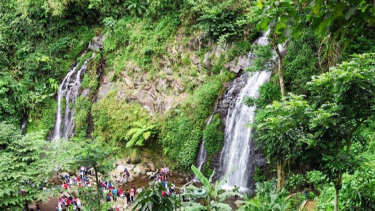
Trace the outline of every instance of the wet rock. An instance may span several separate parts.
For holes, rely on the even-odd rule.
[[[251,61],[252,61],[250,57],[251,54],[247,54],[249,55],[243,55],[236,58],[228,63],[227,63],[223,66],[229,70],[235,73],[239,73],[242,70],[244,70],[251,65]]]
[[[90,50],[97,51],[103,49],[103,41],[101,36],[96,36],[90,41],[88,49],[89,48]]]
[[[128,182],[133,182],[134,180],[134,178],[131,174],[129,178],[128,177]]]
[[[110,89],[111,85],[111,83],[108,76],[106,75],[104,75],[103,78],[102,83],[101,83],[99,88],[98,91],[98,100],[104,98],[108,93]]]

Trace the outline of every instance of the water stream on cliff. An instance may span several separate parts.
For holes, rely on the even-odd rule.
[[[75,102],[79,94],[79,90],[81,87],[81,83],[84,74],[87,69],[88,63],[94,56],[94,54],[85,61],[78,70],[78,63],[71,69],[63,80],[59,87],[57,95],[57,101],[58,105],[54,129],[52,135],[52,140],[55,140],[63,138],[72,138],[74,131],[74,112]]]
[[[240,187],[240,192],[249,192],[251,177],[251,154],[255,149],[251,149],[252,143],[253,130],[248,125],[254,122],[256,107],[254,106],[250,107],[246,106],[243,102],[246,97],[258,98],[260,86],[269,81],[271,74],[269,66],[264,69],[253,73],[248,73],[246,83],[240,91],[235,99],[230,94],[236,90],[228,90],[228,95],[231,99],[230,102],[231,106],[228,108],[227,115],[225,119],[225,136],[224,145],[221,152],[219,161],[221,170],[220,175],[221,179],[227,174],[233,170],[235,171],[228,177],[227,182],[223,187],[225,189],[231,189],[235,186]],[[264,33],[254,44],[261,45],[268,45],[268,33]]]
[[[200,145],[198,154],[196,163],[196,167],[200,170],[202,170],[202,167],[207,160],[207,152],[204,145],[205,143],[204,139],[203,139]],[[207,122],[206,126],[210,124],[213,118],[214,114],[212,114]]]

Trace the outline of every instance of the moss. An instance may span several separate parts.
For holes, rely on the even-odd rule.
[[[180,167],[188,169],[195,161],[198,146],[203,137],[203,129],[205,125],[205,122],[211,113],[213,105],[219,94],[224,82],[220,76],[214,76],[205,84],[198,88],[193,94],[181,107],[172,111],[167,115],[162,123],[163,127],[161,136],[163,140],[163,146],[164,154],[179,165]]]
[[[75,124],[75,133],[77,137],[86,137],[87,128],[88,128],[87,120],[90,109],[91,102],[90,101],[87,97],[81,96],[77,98],[75,105],[75,114],[74,118]]]
[[[205,142],[205,146],[208,156],[210,156],[220,150],[223,145],[224,141],[224,134],[222,131],[222,127],[220,118],[218,114],[216,114],[213,118],[211,123],[207,125],[205,129],[203,131],[203,138]]]
[[[31,132],[43,131],[43,133],[45,136],[54,128],[56,111],[57,111],[57,102],[52,98],[48,100],[43,104],[43,109],[41,110],[32,110],[29,115],[29,121],[27,131],[28,133]]]
[[[210,167],[210,159],[207,160],[207,161],[202,167],[201,171],[204,176],[208,178],[211,176],[214,170],[211,168]]]
[[[115,99],[115,93],[113,93],[107,97],[102,99],[98,102],[92,105],[92,113],[95,130],[94,135],[103,137],[107,142],[117,142],[121,143],[125,140],[126,134],[131,127],[131,123],[136,121],[145,120],[146,122],[151,121],[147,111],[138,104],[136,103],[128,103],[122,100]]]

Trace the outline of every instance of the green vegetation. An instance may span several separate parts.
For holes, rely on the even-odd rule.
[[[261,86],[258,99],[246,98],[243,103],[258,108],[255,121],[257,150],[262,151],[269,165],[255,168],[254,181],[259,181],[254,199],[246,198],[243,210],[287,210],[298,208],[301,197],[284,201],[287,191],[294,192],[308,187],[320,194],[310,196],[318,199],[317,210],[375,210],[374,188],[375,180],[375,121],[374,116],[375,100],[375,41],[374,37],[375,11],[373,1],[364,0],[320,1],[264,0],[252,1],[236,0],[23,0],[1,0],[0,5],[0,197],[0,210],[16,210],[33,201],[47,197],[38,189],[25,184],[26,179],[37,187],[43,184],[62,162],[60,153],[65,152],[64,168],[90,164],[95,167],[95,172],[107,173],[114,158],[128,153],[133,158],[148,148],[163,155],[163,161],[178,170],[187,171],[195,161],[199,144],[204,139],[208,160],[199,173],[193,168],[194,173],[206,183],[214,170],[210,168],[211,160],[219,152],[224,142],[223,123],[218,114],[206,125],[216,101],[223,92],[225,84],[235,77],[227,69],[229,62],[237,62],[239,56],[255,54],[257,58],[246,71],[256,71],[266,66],[276,54],[279,58],[270,81]],[[83,77],[81,92],[87,93],[77,98],[75,105],[63,102],[62,106],[74,107],[75,137],[69,142],[49,143],[44,140],[54,127],[57,104],[55,100],[59,84],[64,76],[75,63],[79,68],[93,53],[85,50],[95,35],[103,39],[103,48],[97,51]],[[210,198],[216,200],[213,205],[207,201],[197,206],[207,210],[227,208],[227,204],[222,204],[221,189],[210,184],[202,184],[209,190]],[[105,208],[98,199],[98,190],[90,189],[85,196],[87,201],[94,199],[87,209]],[[251,44],[262,31],[270,31],[268,46],[255,46]],[[22,119],[28,119],[28,130],[25,136],[20,136],[19,126]],[[152,194],[153,199],[160,197],[160,187],[150,188],[144,194]],[[76,154],[67,150],[67,146],[82,149]],[[173,201],[165,199],[163,206],[174,206]],[[143,207],[151,201],[145,199],[136,206]],[[267,182],[276,172],[277,182]],[[277,46],[284,43],[287,51],[283,52]],[[27,195],[18,194],[22,185]],[[154,209],[162,209],[158,203],[153,203]],[[107,90],[100,89],[103,84],[108,85]]]
[[[0,202],[0,210],[8,210],[6,209],[18,210],[24,208],[25,204],[32,203],[39,198],[44,200],[50,196],[43,193],[42,188],[62,162],[69,163],[68,158],[64,156],[69,145],[63,142],[60,143],[56,142],[52,143],[46,142],[43,134],[37,133],[29,133],[25,136],[22,136],[20,130],[13,125],[4,122],[0,122],[0,156],[1,160],[0,165],[0,195],[2,199]]]
[[[222,131],[221,121],[219,116],[217,113],[213,118],[210,124],[209,123],[203,131],[203,138],[205,142],[205,148],[209,156],[210,156],[219,151],[222,147],[224,143],[224,134]]]
[[[132,123],[137,121],[144,120],[147,122],[151,120],[146,110],[142,108],[139,104],[133,103],[127,103],[123,100],[115,100],[115,93],[112,93],[108,98],[104,98],[92,105],[92,114],[94,121],[95,130],[93,133],[94,136],[99,137],[103,137],[104,141],[114,143],[118,142],[121,143],[125,143],[127,131],[131,129]]]
[[[195,162],[196,154],[199,144],[202,140],[205,123],[212,111],[213,106],[224,81],[218,76],[212,78],[209,82],[201,86],[186,102],[180,109],[176,109],[167,116],[166,123],[162,129],[161,137],[163,138],[163,150],[165,155],[185,168],[192,165]],[[206,135],[212,140],[208,140],[210,145],[212,146],[212,142],[218,141],[220,144],[220,140],[211,139],[211,135],[220,138],[220,132],[218,133],[213,131],[209,135],[209,129],[206,129]],[[220,123],[220,119],[216,119],[216,126]],[[214,146],[209,149],[212,150],[217,150]]]
[[[75,104],[75,112],[74,116],[75,126],[75,136],[83,138],[86,137],[88,125],[88,117],[90,110],[91,103],[89,99],[86,97],[81,96],[77,98]]]

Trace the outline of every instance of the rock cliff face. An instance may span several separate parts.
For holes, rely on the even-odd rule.
[[[164,55],[160,56],[158,63],[158,73],[153,73],[147,72],[138,67],[136,63],[131,61],[126,61],[126,69],[116,74],[110,71],[105,71],[107,72],[100,84],[98,95],[98,100],[106,96],[110,90],[117,90],[116,98],[128,102],[137,102],[141,104],[149,111],[150,115],[157,113],[163,113],[185,101],[189,95],[188,92],[204,83],[206,77],[210,77],[210,70],[219,59],[228,57],[226,54],[231,47],[223,48],[208,42],[203,39],[203,34],[198,34],[187,41],[185,36],[181,30],[177,35],[174,41],[167,47]],[[223,65],[227,70],[238,73],[249,65],[249,58],[250,54],[240,56]],[[102,48],[102,39],[93,39],[101,41],[97,44],[91,43],[96,49]],[[205,54],[201,54],[201,48],[210,49]]]

